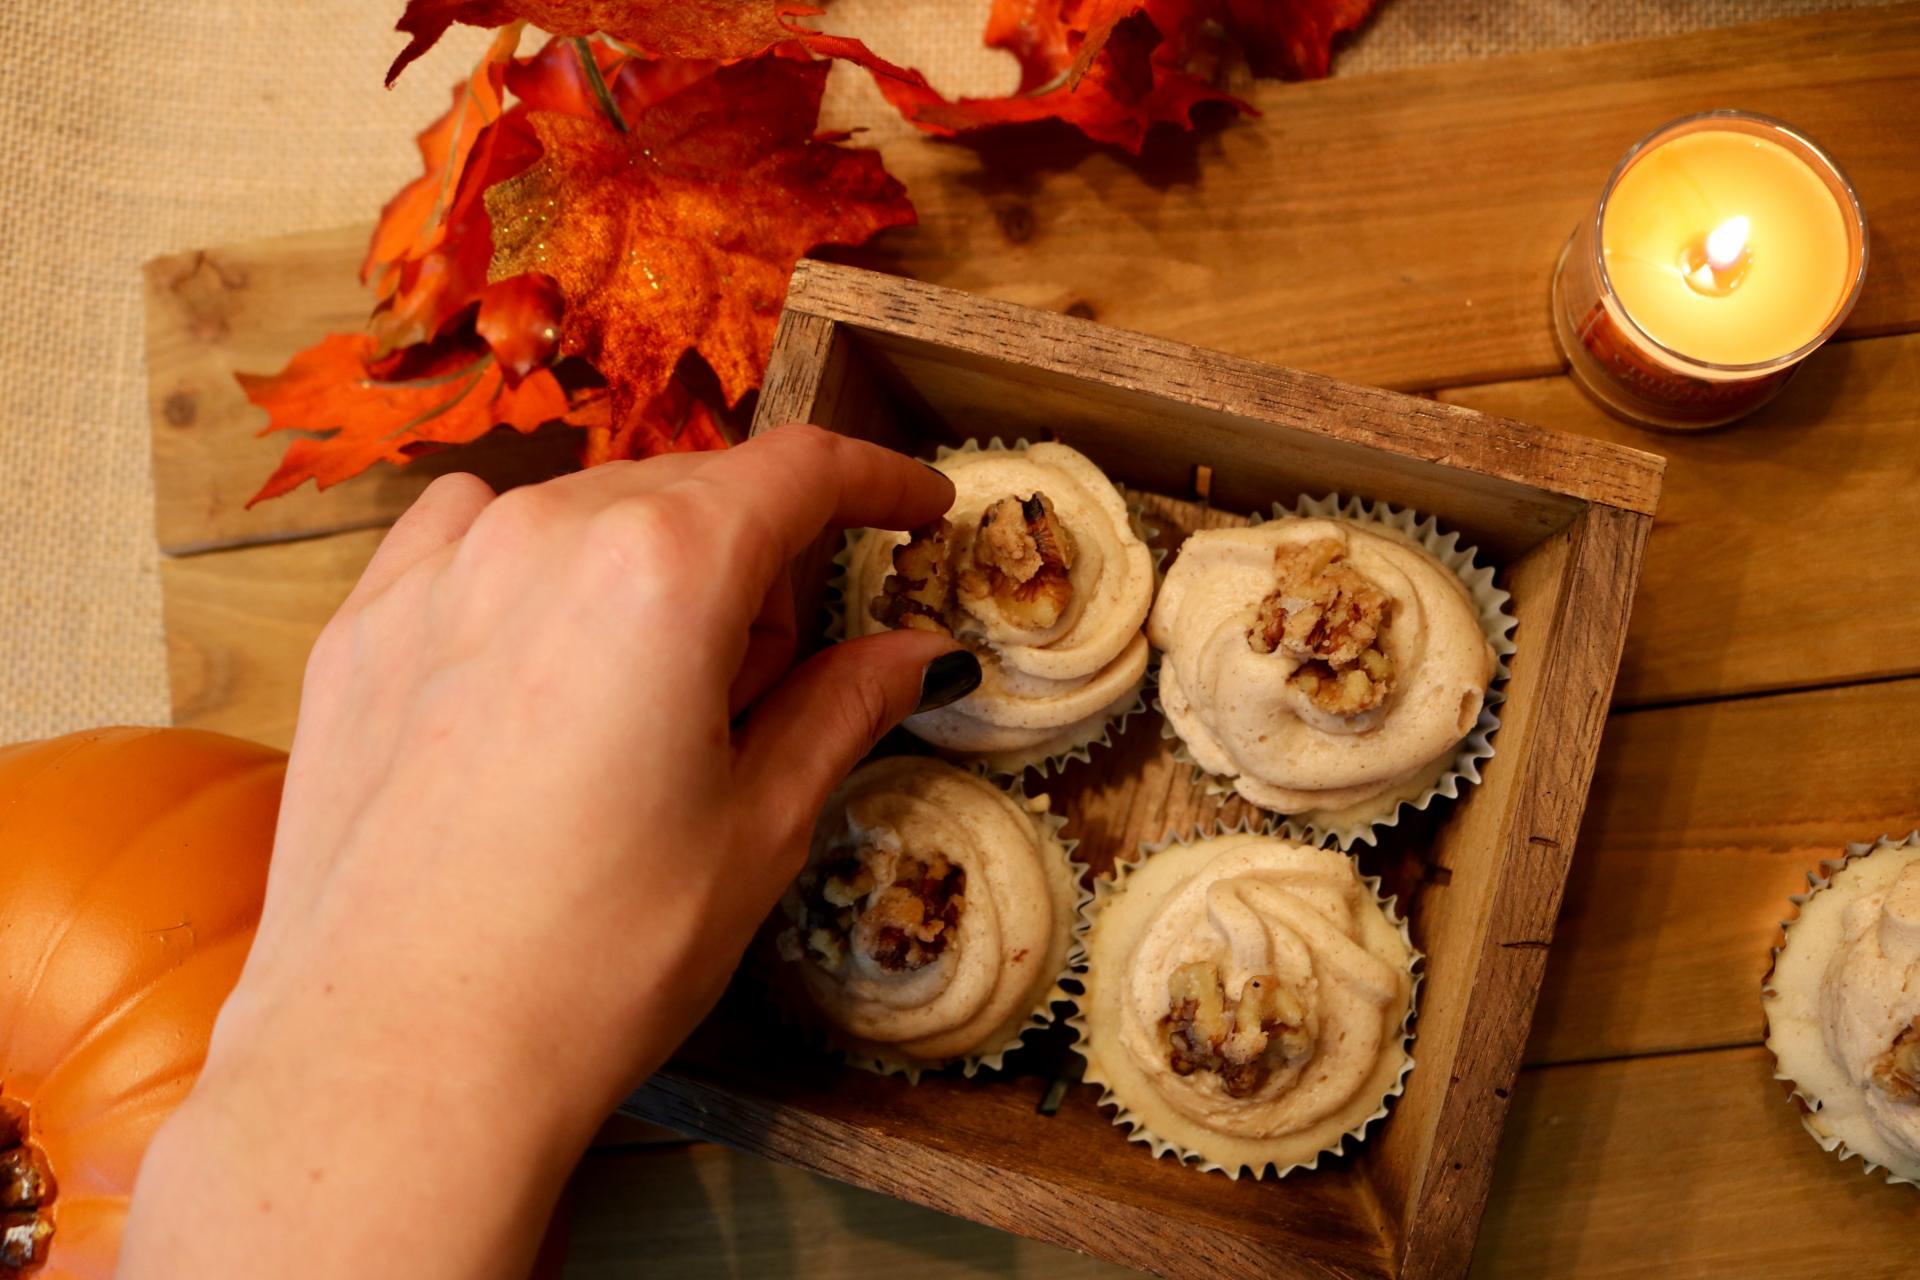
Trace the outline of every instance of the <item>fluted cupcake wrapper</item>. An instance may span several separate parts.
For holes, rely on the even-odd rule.
[[[971,753],[953,751],[928,743],[941,757],[993,779],[1021,778],[1030,768],[1040,781],[1060,774],[1070,762],[1090,762],[1094,748],[1109,748],[1131,718],[1147,710],[1153,659],[1150,655],[1148,675],[1126,695],[1086,720],[1063,726],[1059,735],[1026,748],[1001,752]],[[834,569],[826,588],[827,639],[836,644],[848,636],[846,584],[854,545],[862,530],[848,531],[833,561]],[[1021,450],[1031,443],[1022,437],[1009,444],[996,435],[983,443],[972,438],[957,446],[940,445],[936,448],[935,462],[963,453]],[[1155,568],[1156,588],[1167,552],[1151,545],[1159,530],[1145,522],[1144,510],[1136,504],[1127,504],[1133,530],[1150,548]]]
[[[1023,1024],[1004,1044],[990,1052],[964,1056],[936,1063],[889,1052],[867,1040],[854,1043],[821,1019],[811,1016],[803,998],[782,997],[781,984],[763,979],[760,990],[780,1023],[804,1035],[819,1048],[834,1053],[851,1066],[883,1075],[899,1075],[916,1085],[923,1073],[959,1067],[963,1076],[970,1079],[983,1070],[1002,1070],[1005,1055],[1021,1047],[1030,1033],[1053,1024],[1074,998],[1063,984],[1085,967],[1084,937],[1079,924],[1093,895],[1086,887],[1090,867],[1077,856],[1079,842],[1062,834],[1067,818],[1053,811],[1045,792],[1030,797],[1017,780],[1002,784],[1009,797],[1039,824],[1065,860],[1074,893],[1074,916],[1062,967]],[[763,965],[788,963],[763,954]]]
[[[1416,1065],[1412,1048],[1425,955],[1412,942],[1408,921],[1397,912],[1397,895],[1385,895],[1380,877],[1359,875],[1389,922],[1396,926],[1409,955],[1407,967],[1411,985],[1400,1041],[1406,1059],[1380,1100],[1378,1107],[1309,1159],[1282,1166],[1270,1161],[1256,1168],[1246,1164],[1225,1166],[1199,1150],[1162,1137],[1141,1120],[1102,1078],[1099,1065],[1088,1052],[1087,1012],[1079,997],[1065,1023],[1075,1031],[1074,1051],[1085,1061],[1084,1080],[1101,1088],[1098,1106],[1115,1109],[1110,1123],[1126,1130],[1127,1141],[1146,1145],[1155,1159],[1171,1153],[1179,1163],[1203,1172],[1220,1172],[1236,1181],[1245,1172],[1257,1179],[1285,1177],[1297,1171],[1315,1171],[1322,1156],[1344,1154],[1349,1143],[1363,1142],[1368,1128],[1388,1115],[1390,1101],[1404,1093],[1406,1079]],[[1128,878],[1154,855],[1175,846],[1228,835],[1249,834],[1290,838],[1271,820],[1259,824],[1245,817],[1233,825],[1219,821],[1169,833],[1158,841],[1141,843],[1135,856],[1115,864],[1113,876],[1100,878],[1083,906],[1074,936],[1090,969],[1089,939],[1103,907],[1122,890]]]
[[[1517,620],[1510,608],[1511,594],[1495,586],[1495,569],[1479,563],[1477,546],[1461,546],[1459,533],[1442,531],[1435,518],[1388,504],[1329,494],[1299,499],[1292,508],[1275,502],[1271,518],[1330,518],[1371,525],[1396,533],[1422,548],[1455,574],[1467,591],[1483,631],[1496,656],[1496,666],[1474,728],[1461,741],[1450,761],[1442,764],[1431,778],[1421,775],[1373,799],[1336,813],[1273,814],[1276,831],[1300,842],[1351,850],[1358,844],[1376,845],[1380,830],[1398,825],[1403,808],[1424,812],[1437,798],[1456,799],[1466,787],[1480,783],[1482,763],[1495,755],[1491,738],[1500,725],[1499,706],[1504,702]],[[1174,759],[1190,765],[1210,795],[1238,795],[1232,779],[1208,772],[1193,756],[1156,699],[1154,708],[1162,714],[1162,736],[1175,742]],[[1256,515],[1251,523],[1262,524],[1267,519]]]
[[[1908,1177],[1884,1166],[1854,1148],[1823,1124],[1824,1101],[1785,1070],[1774,1042],[1773,1009],[1781,994],[1774,983],[1780,958],[1792,940],[1792,931],[1807,903],[1831,886],[1834,876],[1854,860],[1882,850],[1920,847],[1920,828],[1899,839],[1884,835],[1873,841],[1848,844],[1839,858],[1821,859],[1817,871],[1807,873],[1808,890],[1788,897],[1791,913],[1781,921],[1778,936],[1771,949],[1769,966],[1761,981],[1762,1006],[1768,1022],[1767,1047],[1774,1060],[1774,1079],[1782,1083],[1789,1100],[1797,1107],[1804,1128],[1817,1144],[1842,1162],[1859,1157],[1866,1175],[1881,1171],[1890,1184],[1920,1186],[1920,1179]]]

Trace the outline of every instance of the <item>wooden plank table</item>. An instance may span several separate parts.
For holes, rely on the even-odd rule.
[[[1920,826],[1920,483],[1920,149],[1909,117],[1920,98],[1920,6],[1908,5],[1713,33],[1261,90],[1262,120],[1153,144],[1141,165],[1057,138],[998,140],[978,148],[899,140],[884,147],[924,218],[864,259],[932,280],[1360,381],[1430,391],[1445,400],[1667,454],[1669,467],[1607,738],[1475,1264],[1485,1274],[1911,1274],[1920,1200],[1819,1152],[1768,1075],[1757,989],[1786,899],[1817,861],[1850,841]],[[1856,316],[1775,405],[1733,429],[1692,436],[1651,435],[1605,417],[1562,376],[1546,320],[1546,280],[1557,249],[1624,146],[1663,118],[1731,104],[1802,123],[1852,171],[1872,222],[1873,264]],[[167,630],[177,720],[281,743],[290,739],[305,648],[421,478],[389,471],[329,492],[241,510],[277,452],[228,380],[233,368],[268,369],[325,328],[356,324],[365,302],[351,282],[366,231],[351,229],[161,260],[149,266],[152,394]],[[619,1146],[591,1153],[579,1173],[574,1256],[581,1275],[632,1275],[635,1255],[680,1274],[845,1272],[904,1265],[938,1274],[1112,1274],[1111,1269],[716,1150]],[[502,483],[543,464],[510,450],[486,463]]]

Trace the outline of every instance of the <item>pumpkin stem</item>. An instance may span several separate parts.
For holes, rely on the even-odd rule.
[[[28,1138],[28,1116],[24,1105],[0,1097],[0,1279],[11,1280],[38,1268],[47,1258],[53,1230],[49,1209],[55,1196],[55,1184],[45,1156]]]

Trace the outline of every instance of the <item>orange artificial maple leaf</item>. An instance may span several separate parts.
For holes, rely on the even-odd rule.
[[[454,87],[451,109],[416,137],[424,164],[424,174],[407,185],[384,206],[360,273],[364,282],[377,283],[383,296],[391,291],[386,283],[397,275],[399,264],[424,257],[445,240],[447,223],[467,162],[481,133],[502,115],[502,93],[507,63],[516,49],[522,24],[515,23],[500,32],[470,76]]]
[[[311,477],[321,490],[360,473],[376,462],[402,463],[424,451],[475,440],[499,424],[527,432],[568,412],[567,397],[550,371],[536,368],[511,386],[498,360],[491,353],[453,346],[442,352],[415,352],[411,361],[375,361],[375,338],[361,334],[333,334],[295,356],[281,373],[271,376],[235,375],[249,400],[270,412],[268,432],[291,429],[322,430],[324,438],[293,441],[273,475],[247,505],[288,493]],[[419,366],[401,371],[404,362]]]
[[[1060,81],[1071,87],[1083,78],[1118,23],[1142,8],[1143,0],[995,0],[989,12],[984,42],[987,46],[1013,53],[1021,66],[1021,81],[1016,94],[1040,93]]]
[[[1224,0],[1224,14],[1217,12],[1221,0],[1211,0],[1212,15],[1240,46],[1251,70],[1258,76],[1297,79],[1321,78],[1329,74],[1332,44],[1339,35],[1358,29],[1375,8],[1375,0]]]
[[[628,412],[618,427],[613,425],[610,398],[604,391],[583,397],[563,420],[586,431],[586,443],[582,453],[583,465],[590,467],[609,461],[649,457],[665,453],[715,450],[729,447],[730,441],[709,406],[691,392],[678,377],[659,395]]]
[[[1216,80],[1237,49],[1254,75],[1308,78],[1327,75],[1333,39],[1358,27],[1372,10],[1375,0],[993,0],[985,36],[986,45],[1013,53],[1021,67],[1021,81],[1014,94],[998,98],[945,99],[915,74],[895,68],[874,77],[883,94],[910,122],[930,133],[948,137],[998,125],[1060,119],[1091,137],[1138,153],[1151,127],[1164,122],[1190,129],[1195,109],[1207,102],[1224,102],[1245,113],[1253,108],[1217,88]]]
[[[490,28],[521,19],[557,36],[606,35],[643,59],[675,58],[732,61],[753,57],[791,40],[812,47],[820,34],[794,24],[791,19],[821,15],[823,9],[791,0],[409,0],[396,29],[412,37],[386,73],[389,85],[416,58],[433,46],[453,23]],[[856,57],[879,74],[894,69],[855,41],[828,37],[828,46],[814,50],[826,56]]]
[[[1021,64],[1021,82],[1014,94],[1005,97],[946,99],[919,77],[874,74],[880,91],[909,121],[930,134],[951,136],[997,125],[1058,119],[1073,125],[1092,138],[1138,153],[1153,125],[1166,122],[1190,129],[1197,106],[1217,101],[1247,112],[1252,108],[1178,65],[1171,55],[1179,46],[1165,41],[1148,3],[1128,0],[994,0],[985,43],[1012,52]]]
[[[469,80],[456,87],[453,108],[420,137],[426,171],[387,206],[372,238],[362,278],[376,284],[378,300],[370,325],[383,353],[434,338],[446,324],[489,293],[488,271],[493,255],[491,224],[481,196],[488,186],[518,174],[539,158],[540,148],[525,119],[535,109],[599,118],[602,108],[584,70],[583,58],[593,56],[622,118],[635,116],[662,98],[713,71],[717,62],[675,59],[652,61],[632,58],[598,41],[551,40],[530,58],[513,58],[519,24],[498,37]],[[509,353],[496,339],[504,337],[497,323],[480,330],[512,371],[523,367],[524,335],[515,335],[521,349]],[[502,110],[501,83],[519,102]]]
[[[534,112],[527,119],[544,152],[538,164],[485,192],[494,236],[493,279],[534,271],[554,278],[563,301],[559,351],[588,360],[609,385],[611,421],[618,424],[665,391],[684,352],[695,350],[712,369],[730,406],[759,383],[793,264],[816,244],[860,244],[881,229],[914,222],[912,207],[875,152],[847,149],[813,133],[829,63],[766,56],[719,69],[636,115],[624,133],[602,118]]]

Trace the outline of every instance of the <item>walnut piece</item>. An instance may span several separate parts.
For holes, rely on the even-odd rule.
[[[52,1212],[56,1191],[53,1176],[43,1153],[28,1137],[30,1127],[24,1104],[0,1096],[0,1276],[25,1275],[45,1263],[53,1231]]]
[[[798,882],[805,911],[805,953],[826,969],[839,971],[850,953],[866,956],[888,972],[914,971],[936,961],[945,949],[964,905],[965,871],[938,852],[922,857],[862,846],[853,855],[803,873]]]
[[[1169,1012],[1163,1019],[1171,1070],[1183,1077],[1202,1070],[1216,1073],[1228,1095],[1240,1099],[1256,1093],[1276,1068],[1303,1058],[1312,1047],[1305,1028],[1305,1013],[1296,997],[1269,974],[1248,978],[1231,1010],[1215,965],[1197,961],[1177,968],[1169,977]]]
[[[912,531],[907,542],[895,546],[892,555],[893,572],[883,581],[882,592],[869,603],[870,616],[892,629],[913,629],[952,634],[947,615],[952,605],[954,585],[951,564],[952,526],[943,518]]]
[[[1870,1081],[1893,1101],[1920,1105],[1920,1020],[1916,1020],[1895,1037],[1888,1050],[1872,1063],[1869,1073]]]
[[[1248,636],[1249,647],[1260,653],[1284,652],[1300,661],[1288,682],[1322,710],[1341,716],[1357,715],[1381,706],[1391,691],[1395,673],[1393,659],[1379,646],[1392,614],[1392,599],[1346,559],[1346,546],[1336,539],[1324,538],[1305,543],[1285,544],[1275,549],[1276,588],[1261,601]]]
[[[1049,497],[1038,491],[1024,499],[1011,496],[1000,499],[983,511],[972,549],[973,565],[960,574],[959,591],[969,599],[994,598],[1004,619],[1023,630],[1044,631],[1056,625],[1072,602],[1073,590],[1070,575],[1075,553],[1073,538],[1059,518]]]

